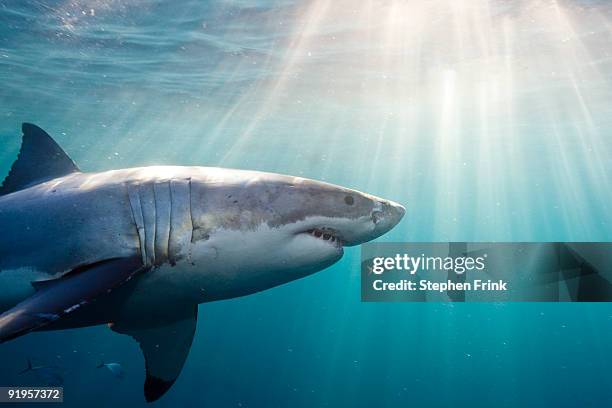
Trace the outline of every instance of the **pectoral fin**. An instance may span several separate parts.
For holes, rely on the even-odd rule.
[[[116,258],[80,267],[58,279],[47,281],[43,284],[36,284],[37,292],[11,309],[0,315],[0,343],[17,337],[53,322],[108,293],[128,280],[138,272],[142,270],[142,262],[140,256],[130,258]]]
[[[165,394],[174,383],[181,371],[190,349],[195,331],[197,320],[197,305],[191,305],[178,313],[174,322],[150,328],[130,328],[128,324],[118,323],[111,326],[114,331],[132,336],[139,344],[144,355],[146,368],[146,378],[144,386],[144,394],[147,402],[155,401]]]

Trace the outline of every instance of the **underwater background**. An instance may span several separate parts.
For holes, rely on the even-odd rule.
[[[399,201],[408,209],[403,221],[381,241],[611,241],[612,231],[612,2],[589,0],[480,0],[194,1],[95,0],[53,1],[0,0],[0,177],[6,175],[19,150],[21,122],[33,122],[48,131],[85,172],[157,164],[222,166],[276,172],[324,180]],[[244,298],[201,305],[196,336],[183,372],[170,392],[150,406],[221,407],[460,407],[611,406],[612,398],[612,304],[434,304],[360,303],[359,247],[347,249],[341,262],[311,277]],[[146,406],[143,396],[144,362],[137,343],[102,326],[61,332],[33,333],[0,346],[0,385],[39,385],[60,380],[65,388],[65,407]],[[96,366],[101,362],[121,364],[125,372],[123,380]],[[29,359],[54,371],[19,374]]]

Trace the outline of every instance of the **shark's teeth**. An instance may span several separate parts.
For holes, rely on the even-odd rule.
[[[316,228],[307,231],[307,233],[313,236],[313,237],[333,243],[342,244],[342,241],[337,236],[335,231],[330,229],[322,229]]]

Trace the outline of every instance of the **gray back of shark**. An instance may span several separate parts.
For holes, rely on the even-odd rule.
[[[168,390],[180,373],[193,339],[199,303],[246,295],[301,278],[330,266],[341,258],[344,246],[357,245],[382,235],[398,223],[405,211],[399,204],[350,189],[298,177],[250,171],[215,168],[168,166],[125,169],[96,173],[83,173],[47,133],[34,125],[24,124],[21,152],[0,189],[0,287],[4,288],[0,297],[0,341],[7,341],[34,330],[51,330],[108,323],[115,331],[133,336],[139,343],[146,359],[145,399],[155,401]]]

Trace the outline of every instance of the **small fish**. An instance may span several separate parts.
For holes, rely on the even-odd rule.
[[[59,386],[63,384],[63,378],[59,372],[59,367],[55,366],[46,366],[42,365],[38,366],[33,365],[30,359],[28,359],[26,368],[18,373],[18,375],[22,375],[30,372],[36,377],[38,381],[42,382],[46,385],[51,386]]]
[[[27,367],[23,370],[18,373],[20,375],[30,371],[34,372],[46,369],[55,369],[59,367],[55,366],[43,366],[45,365],[38,366],[34,366],[32,363],[31,359],[27,359]]]
[[[102,362],[95,368],[106,368],[114,377],[119,378],[123,378],[124,374],[123,366],[119,363],[106,363]]]

